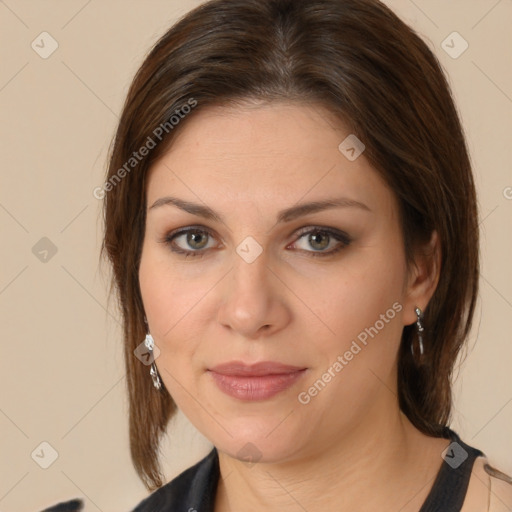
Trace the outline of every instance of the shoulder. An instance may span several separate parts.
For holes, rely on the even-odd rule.
[[[217,485],[219,472],[218,465],[218,455],[215,447],[209,454],[193,466],[185,470],[169,482],[155,491],[136,506],[131,512],[165,512],[176,509],[181,506],[188,505],[184,510],[193,509],[199,509],[201,505],[206,505],[211,503],[214,497]]]
[[[492,466],[485,455],[475,458],[475,460],[470,480],[463,507],[461,512],[508,512],[512,511],[512,478],[508,475]]]

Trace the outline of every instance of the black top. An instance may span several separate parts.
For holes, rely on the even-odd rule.
[[[215,497],[220,473],[217,449],[213,448],[209,454],[196,464],[183,472],[170,482],[155,491],[138,505],[132,512],[187,512],[191,510],[199,512],[214,512]],[[465,444],[454,431],[446,427],[444,433],[444,438],[453,440],[443,455],[444,461],[438,473],[431,490],[419,512],[457,512],[461,510],[468,486],[474,461],[479,456],[484,455],[481,451]]]

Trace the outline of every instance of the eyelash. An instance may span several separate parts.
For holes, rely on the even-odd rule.
[[[327,257],[336,253],[349,246],[352,241],[351,237],[347,233],[329,228],[318,226],[313,227],[300,230],[297,234],[298,237],[296,241],[300,240],[303,236],[311,234],[326,234],[330,237],[342,243],[328,252],[318,251],[303,251],[309,253],[313,257]],[[212,236],[211,232],[201,227],[191,226],[192,227],[182,228],[167,234],[161,242],[169,246],[172,252],[188,257],[201,257],[205,254],[206,250],[189,251],[178,248],[173,244],[173,240],[179,236],[191,232],[205,234]]]

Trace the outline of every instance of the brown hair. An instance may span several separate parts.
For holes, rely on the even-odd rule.
[[[378,0],[213,0],[196,8],[174,25],[154,46],[139,69],[130,87],[112,147],[104,195],[105,234],[102,249],[112,264],[113,278],[124,320],[124,349],[129,399],[130,450],[134,466],[149,491],[163,484],[158,455],[160,439],[177,407],[166,389],[155,391],[147,368],[133,354],[145,336],[144,311],[138,281],[138,271],[145,226],[145,177],[152,164],[165,153],[176,132],[202,107],[246,100],[316,102],[333,112],[365,145],[365,156],[391,187],[398,200],[407,261],[411,265],[414,247],[427,241],[434,229],[440,237],[442,262],[438,286],[424,314],[426,365],[416,365],[409,348],[414,336],[414,324],[403,329],[398,365],[399,406],[413,424],[425,434],[440,437],[449,420],[452,406],[451,378],[455,360],[470,330],[478,291],[479,262],[476,194],[464,135],[448,84],[438,61],[420,37]],[[151,140],[155,144],[143,158],[133,155]],[[185,106],[194,104],[194,110],[185,115]],[[168,122],[172,115],[180,117],[177,124]]]

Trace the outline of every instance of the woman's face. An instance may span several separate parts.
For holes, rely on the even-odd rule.
[[[338,148],[350,133],[320,106],[276,103],[237,107],[211,107],[195,113],[182,128],[168,153],[149,171],[147,194],[147,220],[139,278],[149,329],[161,353],[156,362],[163,383],[186,417],[220,450],[238,458],[273,462],[311,454],[331,448],[357,430],[372,429],[388,415],[396,412],[396,357],[403,325],[415,322],[414,306],[425,307],[428,299],[407,270],[396,201],[392,192],[362,154],[350,150],[350,139]],[[336,206],[298,209],[303,205],[331,200]],[[251,373],[250,364],[272,362],[293,367],[261,366]],[[220,365],[235,362],[249,367],[216,368]]]

